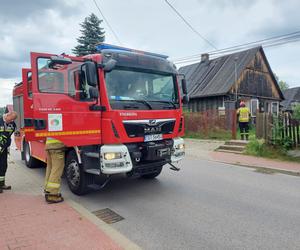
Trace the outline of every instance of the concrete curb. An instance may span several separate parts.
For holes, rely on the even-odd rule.
[[[234,165],[234,166],[250,168],[258,170],[262,170],[262,172],[266,172],[270,171],[274,173],[278,173],[295,176],[300,177],[300,172],[295,171],[291,171],[282,169],[271,168],[267,167],[256,166],[244,164],[237,162],[228,162],[217,160],[211,160],[213,161],[221,163],[228,165]]]
[[[74,209],[84,217],[94,224],[101,230],[105,233],[114,241],[123,248],[125,249],[132,250],[140,250],[141,248],[116,230],[110,226],[108,225],[93,214],[81,205],[78,203],[68,199],[68,200],[65,201]]]

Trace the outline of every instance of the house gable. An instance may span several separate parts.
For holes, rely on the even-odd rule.
[[[233,85],[230,92],[235,94],[236,85],[238,88],[238,95],[254,96],[260,98],[266,98],[278,100],[284,100],[283,95],[279,88],[278,84],[271,69],[262,49],[260,49],[255,55],[248,65],[244,69],[242,73],[238,77],[237,84]]]

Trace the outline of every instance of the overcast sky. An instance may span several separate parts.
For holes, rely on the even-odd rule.
[[[15,82],[20,81],[22,67],[29,67],[29,55],[30,51],[60,54],[64,52],[71,55],[71,50],[76,44],[76,38],[80,35],[79,24],[92,12],[102,19],[98,10],[92,0],[4,0],[0,0],[0,107],[12,102],[11,91]],[[300,30],[300,0],[220,0],[216,1],[206,0],[169,0],[193,26],[200,33],[210,41],[219,49],[288,33]],[[163,0],[96,0],[102,11],[124,46],[168,55],[173,59],[211,51],[212,47],[191,31]],[[265,49],[266,55],[274,72],[278,75],[280,79],[286,81],[291,87],[300,86],[300,42],[277,47]],[[106,30],[106,43],[118,44],[112,33],[105,22],[101,26]]]

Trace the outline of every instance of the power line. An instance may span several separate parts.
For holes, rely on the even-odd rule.
[[[213,44],[207,39],[203,36],[194,28],[193,27],[179,12],[172,4],[167,1],[169,0],[165,0],[165,1],[174,12],[179,16],[190,29],[205,41],[212,47],[216,50],[217,50],[216,46],[213,45],[215,44]]]
[[[111,31],[120,45],[122,45],[122,44],[116,33],[114,31],[108,21],[105,17],[103,13],[97,3],[96,0],[93,0],[93,1],[95,4],[101,15]]]
[[[279,46],[285,44],[299,41],[300,37],[300,31],[295,31],[297,32],[290,33],[285,35],[277,36],[252,42],[234,46],[214,51],[208,52],[208,54],[214,57],[218,57],[226,54],[238,52],[243,50],[252,48],[258,46],[262,46],[265,48]],[[193,56],[184,57],[173,61],[176,63],[180,64],[199,60],[201,56],[201,54],[191,55]]]
[[[294,37],[298,37],[300,35],[300,31],[296,31],[298,32],[289,33],[289,34],[277,36],[269,38],[256,41],[243,44],[229,47],[222,49],[209,52],[206,52],[211,55],[214,54],[218,54],[223,53],[228,51],[233,52],[231,51],[236,51],[247,48],[251,47],[251,45],[253,45],[252,47],[259,45],[261,45],[266,42],[273,42],[279,39],[289,39]],[[190,56],[189,56],[177,59],[175,59],[175,61],[179,61],[196,57],[200,57],[201,55],[202,54],[198,54]]]

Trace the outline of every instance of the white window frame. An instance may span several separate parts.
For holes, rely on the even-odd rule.
[[[256,115],[254,115],[253,108],[252,102],[253,104],[254,100],[256,103],[256,107],[255,114],[256,114],[259,107],[259,100],[257,99],[251,99],[250,102],[250,109],[251,117],[256,117]]]
[[[276,112],[275,115],[278,116],[279,112],[279,102],[272,102],[271,105],[271,113],[274,114],[273,109],[273,105],[276,104],[277,106]]]

